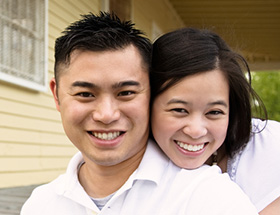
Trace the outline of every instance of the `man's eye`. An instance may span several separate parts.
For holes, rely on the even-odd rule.
[[[133,91],[123,91],[119,93],[118,96],[127,96],[135,94],[135,92]]]
[[[82,92],[77,94],[78,96],[88,98],[89,97],[93,97],[93,94],[88,92]]]

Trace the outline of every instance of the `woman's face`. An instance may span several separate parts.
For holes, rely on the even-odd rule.
[[[229,118],[229,87],[226,79],[220,70],[212,70],[183,78],[180,82],[166,90],[155,99],[152,108],[152,131],[156,141],[169,158],[177,165],[183,168],[192,169],[197,168],[206,162],[209,157],[221,146],[225,139],[227,131]]]

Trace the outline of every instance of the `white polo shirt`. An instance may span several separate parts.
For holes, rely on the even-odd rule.
[[[77,175],[78,167],[83,160],[81,153],[76,154],[71,160],[66,173],[50,183],[37,188],[22,208],[21,215],[80,215],[86,214],[113,215],[179,215],[183,214],[194,215],[257,215],[257,211],[248,198],[235,183],[230,180],[227,174],[221,174],[220,169],[216,166],[211,167],[205,166],[195,170],[188,170],[180,169],[169,160],[153,142],[149,141],[145,154],[139,167],[107,203],[101,211],[97,207],[90,198],[79,183]]]
[[[254,119],[252,120],[253,134],[245,148],[237,153],[233,158],[228,161],[228,172],[232,180],[238,184],[249,197],[259,212],[262,210],[275,200],[280,197],[280,123],[272,120],[264,121]]]

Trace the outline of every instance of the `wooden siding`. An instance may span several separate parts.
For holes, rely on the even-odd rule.
[[[64,172],[69,161],[73,154],[77,151],[67,138],[64,133],[61,123],[60,116],[57,111],[50,91],[44,93],[31,91],[17,86],[0,82],[0,187],[7,187],[20,186],[45,183],[55,178],[60,174]],[[70,23],[80,18],[80,14],[84,14],[89,12],[98,13],[101,7],[101,0],[49,0],[48,23],[48,72],[49,78],[53,77],[54,57],[54,42],[64,29]],[[132,0],[132,18],[138,28],[143,29],[152,40],[155,25],[163,32],[165,32],[183,26],[181,20],[179,19],[167,0]]]

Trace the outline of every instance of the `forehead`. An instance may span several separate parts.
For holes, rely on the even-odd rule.
[[[184,77],[180,81],[166,89],[161,95],[165,95],[171,96],[178,95],[182,95],[190,97],[199,96],[199,97],[203,96],[204,98],[207,97],[202,95],[208,95],[208,99],[211,94],[216,95],[221,95],[228,96],[229,94],[229,85],[227,79],[222,71],[218,69],[213,70],[199,73]]]
[[[97,52],[81,50],[75,50],[72,54],[70,59],[70,63],[63,71],[61,75],[61,80],[77,81],[86,81],[96,83],[110,83],[117,82],[125,80],[136,80],[141,81],[141,79],[148,79],[148,67],[144,64],[141,56],[138,51],[135,47],[131,45],[126,47],[122,49],[115,50],[99,51]]]
[[[71,52],[68,59],[64,60],[66,61],[61,63],[62,66],[63,64],[62,70],[65,68],[69,67],[77,57],[83,53],[96,53],[96,55],[101,55],[107,53],[113,53],[122,52],[123,54],[126,52],[134,53],[141,62],[143,67],[145,67],[147,70],[149,67],[150,66],[146,64],[148,63],[144,61],[145,56],[142,56],[142,52],[135,46],[132,44],[130,44],[123,47],[120,47],[116,49],[112,48],[111,50],[110,48],[103,50],[93,50],[87,49],[89,50],[83,49],[76,49]]]
[[[181,76],[181,77],[178,81],[171,85],[168,89],[174,87],[182,86],[183,85],[187,86],[189,85],[193,85],[194,82],[206,82],[213,85],[213,86],[217,85],[215,84],[216,82],[214,81],[218,81],[219,84],[228,85],[228,82],[227,77],[223,71],[219,69],[213,69],[215,70],[206,71],[184,76]],[[166,81],[163,86],[166,85],[167,85],[173,80],[171,79],[167,81]],[[199,85],[197,85],[197,89],[199,89]],[[185,83],[190,83],[187,85],[183,83]]]

